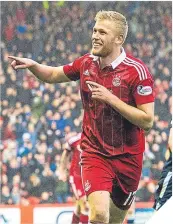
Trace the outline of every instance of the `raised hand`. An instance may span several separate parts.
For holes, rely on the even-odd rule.
[[[14,70],[21,69],[31,68],[33,66],[37,64],[37,62],[31,59],[26,58],[22,58],[13,56],[9,56],[7,57],[13,60],[11,64],[11,65]]]
[[[111,96],[113,95],[110,90],[109,90],[103,86],[97,83],[90,81],[86,81],[86,82],[88,86],[88,87],[92,93],[92,99],[93,99],[107,103],[109,102]]]

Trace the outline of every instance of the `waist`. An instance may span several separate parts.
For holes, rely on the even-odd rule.
[[[145,140],[144,136],[139,139],[139,141],[135,142],[133,143],[135,144],[128,144],[128,142],[122,142],[122,144],[120,145],[110,145],[95,138],[91,138],[91,135],[89,138],[86,136],[84,134],[81,140],[81,147],[82,151],[88,152],[92,152],[98,154],[100,154],[104,156],[109,157],[126,154],[134,154],[132,155],[138,154],[144,152],[145,148]]]

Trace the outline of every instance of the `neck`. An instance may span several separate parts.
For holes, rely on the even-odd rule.
[[[113,52],[112,50],[112,53],[105,57],[100,57],[100,65],[101,69],[102,69],[107,66],[109,65],[120,56],[121,52],[121,47],[118,47],[120,48],[116,48]]]

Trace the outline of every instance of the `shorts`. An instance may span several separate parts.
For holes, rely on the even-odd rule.
[[[172,172],[170,171],[166,171],[168,172],[162,172],[162,176],[157,186],[157,189],[155,195],[155,202],[153,207],[155,210],[159,210],[166,202],[172,195]]]
[[[69,179],[70,184],[74,183],[79,197],[80,198],[84,196],[85,196],[85,192],[82,184],[82,180],[81,176],[79,176],[73,175],[75,176],[70,176],[70,181]]]
[[[136,155],[122,155],[111,158],[104,157],[100,155],[86,152],[83,151],[81,155],[81,167],[83,184],[85,192],[87,196],[91,193],[95,191],[109,191],[114,204],[119,208],[123,210],[130,208],[135,196],[138,186],[141,175],[143,158],[143,153]]]

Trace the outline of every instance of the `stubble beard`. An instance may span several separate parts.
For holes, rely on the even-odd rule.
[[[92,48],[92,51],[91,51],[94,56],[102,57],[106,57],[111,53],[111,49],[106,48],[108,49],[104,49],[104,48],[99,51],[96,50]]]

